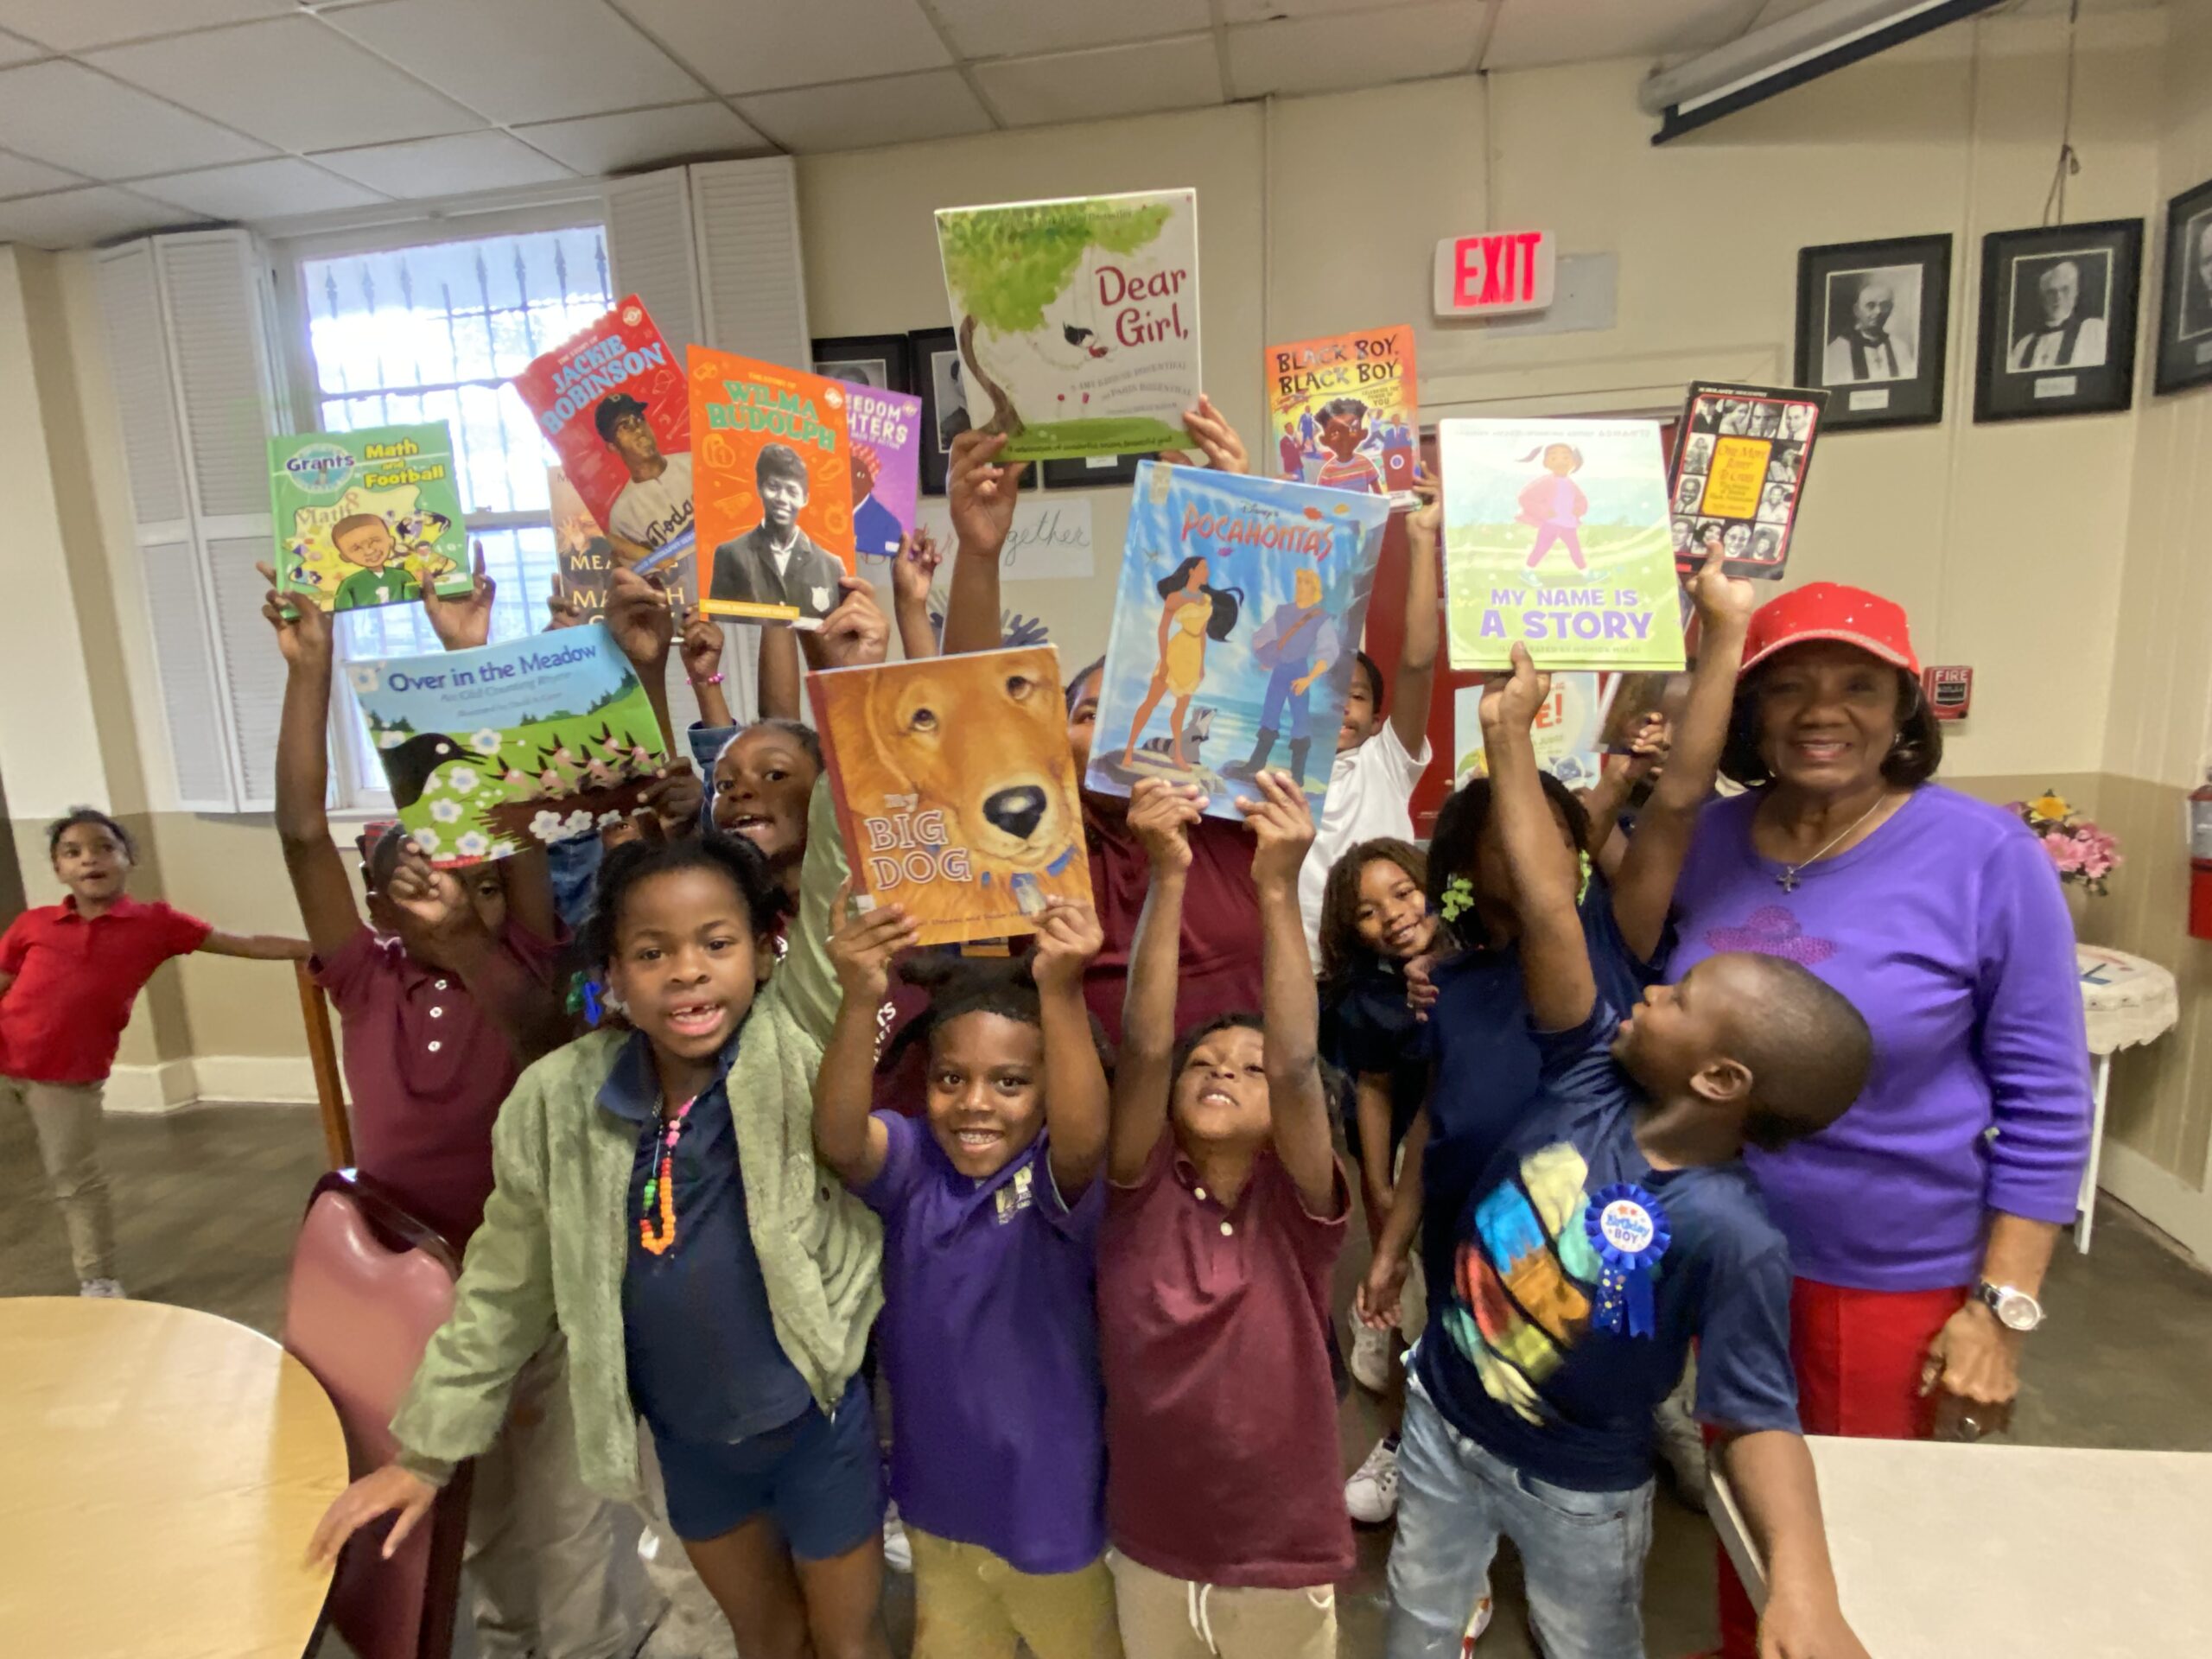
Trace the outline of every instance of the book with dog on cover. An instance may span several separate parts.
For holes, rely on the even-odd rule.
[[[1076,772],[1069,739],[1056,651],[1043,645],[813,672],[807,686],[845,843],[855,899],[866,906],[897,902],[916,923],[923,945],[993,938],[1037,931],[1035,918],[1052,898],[1089,904],[1092,898]]]

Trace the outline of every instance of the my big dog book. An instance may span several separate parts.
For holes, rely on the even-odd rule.
[[[1034,918],[1053,897],[1091,902],[1089,868],[1056,651],[1029,647],[821,671],[809,676],[809,691],[835,798],[855,894],[865,905],[900,904],[917,924],[923,944],[1000,938],[1037,931]]]

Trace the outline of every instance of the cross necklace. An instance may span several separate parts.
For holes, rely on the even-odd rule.
[[[1874,803],[1853,823],[1810,856],[1795,864],[1786,865],[1783,873],[1776,877],[1777,883],[1786,893],[1793,893],[1800,884],[1801,872],[1824,857],[1840,843],[1849,836],[1882,808],[1888,798],[1885,794],[1878,796]]]

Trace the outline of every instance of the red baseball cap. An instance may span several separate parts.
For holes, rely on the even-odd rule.
[[[1807,641],[1834,640],[1853,645],[1895,666],[1917,675],[1921,671],[1911,644],[1906,612],[1893,601],[1863,589],[1830,582],[1816,582],[1783,594],[1754,612],[1748,626],[1741,672],[1747,672],[1779,651]]]

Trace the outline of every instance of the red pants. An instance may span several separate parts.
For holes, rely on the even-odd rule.
[[[1927,1439],[1932,1433],[1935,1401],[1919,1396],[1923,1358],[1941,1328],[1966,1300],[1967,1288],[1891,1293],[1844,1288],[1801,1278],[1794,1281],[1791,1311],[1791,1346],[1802,1426],[1805,1433],[1858,1438]],[[1719,1552],[1719,1582],[1722,1659],[1756,1659],[1758,1618],[1724,1549]]]

